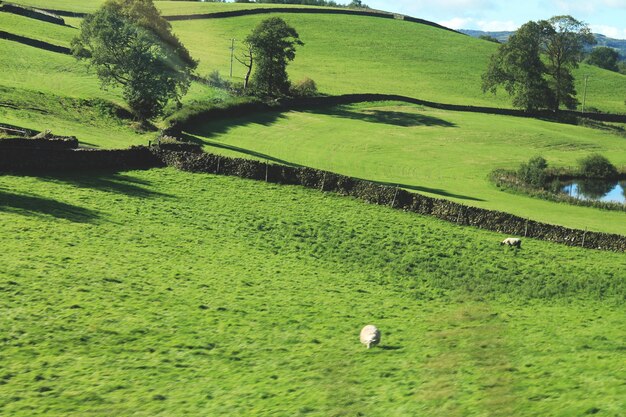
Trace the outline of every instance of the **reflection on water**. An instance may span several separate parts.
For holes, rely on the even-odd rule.
[[[572,197],[585,200],[608,202],[626,204],[626,181],[604,180],[574,180],[568,181],[560,182],[559,189]]]

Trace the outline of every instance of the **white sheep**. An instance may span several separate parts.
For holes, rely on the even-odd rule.
[[[360,331],[360,340],[362,344],[366,345],[368,349],[373,346],[379,345],[381,338],[381,333],[376,326],[372,325],[367,325]]]
[[[512,247],[521,248],[521,239],[517,238],[506,238],[499,244],[502,245],[506,245]]]

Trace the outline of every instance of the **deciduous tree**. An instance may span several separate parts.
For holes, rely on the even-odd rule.
[[[251,47],[249,55],[254,57],[254,61],[256,68],[253,77],[254,88],[260,95],[273,97],[288,94],[290,85],[286,69],[289,62],[294,60],[297,45],[303,45],[296,30],[279,17],[272,17],[261,22],[246,39],[246,43]]]
[[[197,65],[187,50],[171,31],[171,26],[163,19],[151,0],[107,0],[101,8],[82,22],[79,35],[72,41],[72,49],[75,56],[80,59],[88,59],[89,64],[94,67],[104,89],[110,86],[121,86],[123,96],[139,120],[146,121],[160,115],[169,100],[179,101],[189,88],[191,72]]]
[[[539,23],[531,21],[525,24],[514,34],[510,37],[508,42],[500,46],[497,53],[492,56],[487,70],[482,77],[483,82],[482,87],[484,92],[490,91],[495,94],[499,86],[503,86],[505,90],[512,97],[514,106],[530,111],[550,107],[553,101],[553,95],[546,81],[543,76],[546,71],[546,67],[540,56],[543,29]]]
[[[618,65],[620,56],[618,51],[609,47],[601,46],[593,49],[587,59],[587,63],[594,65],[607,70],[618,72],[620,67]]]
[[[572,71],[582,59],[584,45],[595,41],[587,25],[569,16],[557,16],[550,19],[536,22],[531,21],[523,25],[492,57],[487,70],[483,75],[483,91],[495,92],[499,86],[504,86],[505,90],[513,97],[513,105],[528,110],[547,108],[558,110],[561,105],[573,109],[578,104]]]

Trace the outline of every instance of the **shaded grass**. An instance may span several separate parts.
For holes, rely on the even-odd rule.
[[[598,130],[525,118],[446,111],[395,103],[366,103],[311,111],[271,112],[258,114],[251,118],[234,118],[191,126],[186,133],[188,138],[205,144],[205,150],[232,156],[242,156],[313,167],[347,175],[399,186],[438,197],[448,198],[466,204],[508,212],[544,222],[578,228],[626,234],[626,214],[550,202],[500,191],[489,180],[489,174],[496,168],[513,169],[533,155],[543,155],[552,166],[574,166],[578,159],[591,153],[605,153],[616,166],[626,166],[626,143],[621,136]]]
[[[2,12],[0,12],[0,28],[10,33],[26,37],[43,41],[61,46],[69,47],[71,39],[78,34],[77,30],[73,28],[45,22],[18,15]]]
[[[81,143],[93,146],[113,148],[124,148],[136,144],[146,144],[155,134],[137,134],[131,127],[127,106],[122,97],[119,89],[102,90],[100,82],[92,71],[83,63],[70,56],[51,52],[9,41],[0,40],[0,53],[3,58],[0,64],[0,118],[2,122],[13,124],[36,130],[50,129],[57,134],[77,136]],[[226,94],[194,81],[183,103],[219,99]],[[35,21],[33,25],[56,26],[42,22]],[[165,110],[171,113],[176,109],[173,103]]]
[[[85,174],[76,188],[71,178],[0,177],[1,186],[16,195],[33,195],[97,213],[97,221],[82,223],[52,215],[33,216],[19,207],[1,214],[0,269],[0,413],[15,416],[62,415],[353,415],[360,413],[368,415],[579,415],[594,407],[611,416],[623,408],[624,389],[618,364],[624,347],[625,254],[592,252],[528,239],[522,252],[503,250],[497,243],[502,236],[295,187],[270,185],[233,178],[188,174],[166,169],[118,174]],[[358,329],[373,322],[383,330],[382,348],[367,351],[358,342]],[[102,184],[111,182],[150,190],[149,196]]]
[[[126,109],[114,105],[102,99],[78,99],[21,89],[4,87],[0,86],[0,119],[6,123],[13,124],[36,131],[51,130],[54,134],[66,136],[76,136],[82,145],[98,147],[125,148],[131,145],[145,144],[154,137],[154,133],[140,133],[134,130],[132,117]]]

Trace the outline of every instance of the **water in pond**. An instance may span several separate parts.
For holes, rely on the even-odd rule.
[[[560,191],[575,198],[586,200],[619,203],[626,204],[626,181],[604,180],[580,180],[567,181],[560,183]]]

